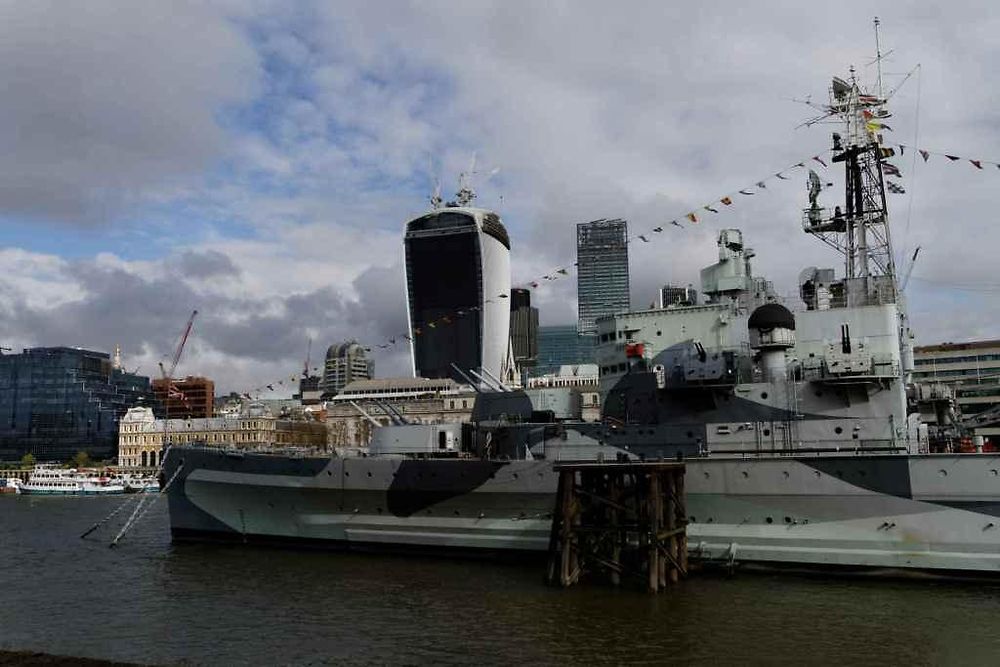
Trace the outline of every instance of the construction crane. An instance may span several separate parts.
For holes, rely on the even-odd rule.
[[[311,357],[311,347],[312,339],[309,337],[307,347],[307,353],[304,364],[302,376],[306,380],[309,376],[309,365]]]
[[[168,380],[168,383],[172,379],[177,367],[187,341],[191,332],[195,318],[199,313],[194,309],[187,322],[173,356],[171,360],[169,371],[166,370],[162,361],[158,364],[164,379]]]

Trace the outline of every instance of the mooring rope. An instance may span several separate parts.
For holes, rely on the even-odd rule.
[[[108,515],[94,524],[79,537],[83,539],[98,529],[110,520],[129,504],[141,498],[143,494],[136,494],[124,501]]]
[[[109,547],[115,547],[124,536],[149,510],[161,496],[165,495],[172,484],[177,478],[184,466],[180,464],[171,477],[155,496],[152,500],[147,503],[145,497],[149,494],[140,494],[144,497],[137,505],[132,514],[109,545]]]

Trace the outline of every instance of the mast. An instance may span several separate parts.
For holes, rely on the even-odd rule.
[[[843,163],[845,176],[844,205],[835,207],[832,215],[817,205],[818,185],[810,182],[810,206],[803,218],[804,229],[844,255],[846,297],[847,306],[896,302],[896,276],[887,211],[885,177],[886,172],[898,174],[898,169],[884,160],[894,154],[893,149],[883,147],[883,119],[890,116],[883,96],[862,90],[852,66],[848,81],[835,77],[831,83],[828,113],[842,122],[843,133],[833,132],[833,163]]]

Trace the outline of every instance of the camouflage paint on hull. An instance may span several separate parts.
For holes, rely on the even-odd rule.
[[[700,458],[687,460],[688,536],[692,556],[722,561],[876,568],[911,568],[1000,574],[1000,458],[991,455],[843,456],[768,458]],[[250,454],[234,459],[215,449],[172,449],[166,460],[168,479],[183,458],[183,468],[168,492],[172,533],[176,540],[219,539],[253,542],[310,544],[338,548],[494,552],[543,551],[547,548],[556,481],[550,461],[505,461],[469,459],[338,458],[302,459]]]

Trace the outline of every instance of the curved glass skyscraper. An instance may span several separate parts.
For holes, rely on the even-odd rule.
[[[465,372],[470,370],[506,380],[510,370],[510,240],[498,214],[488,210],[466,207],[445,207],[416,218],[407,224],[404,242],[406,270],[408,314],[414,375],[433,379],[449,377],[459,382],[466,382],[450,365],[455,364]]]

